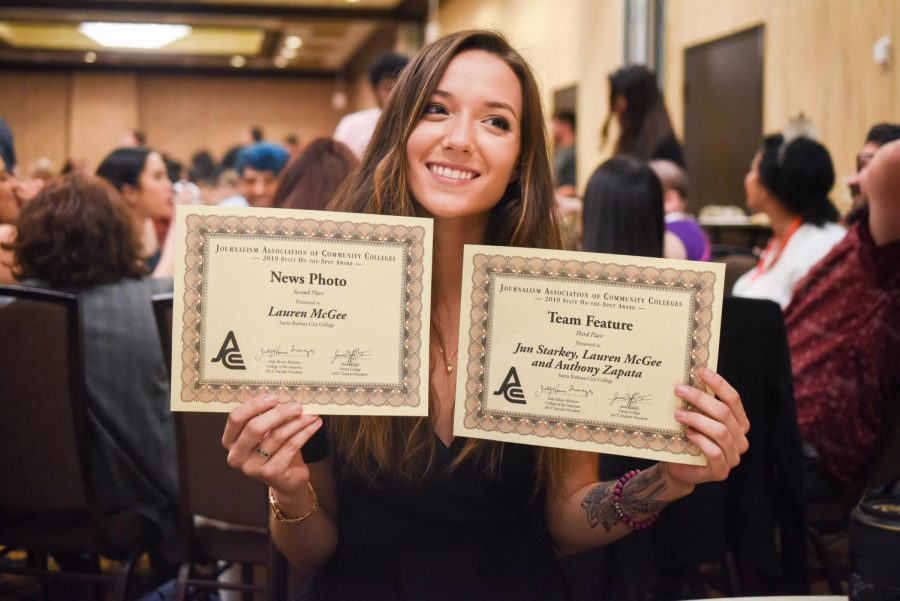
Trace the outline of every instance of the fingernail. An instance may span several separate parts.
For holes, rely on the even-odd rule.
[[[292,410],[298,413],[302,412],[304,407],[302,403],[293,403],[291,407]]]
[[[269,393],[264,396],[262,400],[266,403],[272,403],[276,401],[277,400],[277,396],[273,393]]]
[[[702,377],[707,378],[708,378],[713,375],[712,374],[712,373],[708,368],[704,367],[700,369],[700,373]]]
[[[675,412],[675,417],[678,419],[682,419],[687,417],[687,412],[681,409],[676,409]]]
[[[684,395],[688,393],[689,389],[689,387],[685,385],[680,384],[675,387],[675,390],[676,394],[680,395]]]

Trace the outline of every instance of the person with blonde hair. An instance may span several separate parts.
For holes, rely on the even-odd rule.
[[[561,240],[554,215],[553,181],[539,91],[530,67],[500,34],[469,30],[449,35],[421,49],[402,73],[361,164],[330,206],[338,211],[429,217],[434,220],[429,413],[426,417],[332,416],[327,423],[298,405],[279,405],[273,395],[260,395],[231,411],[223,436],[229,464],[270,487],[274,513],[270,528],[275,543],[294,565],[316,575],[310,592],[315,599],[562,599],[567,595],[556,557],[603,545],[649,524],[666,504],[691,492],[697,483],[725,478],[748,446],[745,435],[749,426],[738,395],[719,375],[704,371],[700,375],[719,398],[693,387],[679,386],[674,392],[700,411],[675,413],[690,439],[709,457],[709,465],[658,464],[627,480],[617,512],[614,500],[616,482],[597,482],[598,454],[453,437],[463,244],[558,248]]]

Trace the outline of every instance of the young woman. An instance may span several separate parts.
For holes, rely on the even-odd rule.
[[[145,147],[118,148],[103,159],[95,174],[109,181],[123,197],[129,206],[134,219],[139,228],[143,242],[141,254],[145,258],[150,269],[154,270],[159,266],[165,269],[168,262],[161,259],[166,247],[161,248],[155,234],[154,224],[160,223],[167,224],[174,216],[173,193],[172,182],[169,177],[165,162],[160,154]],[[155,272],[155,275],[171,276],[171,270],[166,269],[166,273]]]
[[[839,214],[828,198],[828,194],[834,183],[835,175],[830,155],[825,147],[809,138],[800,137],[788,142],[781,134],[767,136],[753,160],[745,181],[748,207],[754,211],[766,213],[770,220],[773,234],[756,268],[746,273],[734,283],[732,292],[735,296],[770,299],[785,308],[791,300],[794,286],[844,237],[846,229],[836,223]]]
[[[613,149],[615,154],[627,154],[644,160],[665,159],[673,162],[684,168],[685,164],[681,146],[675,135],[663,97],[659,90],[655,74],[644,66],[632,65],[619,69],[608,76],[610,89],[609,112],[602,131],[602,142],[607,142],[610,121],[615,117],[619,126],[619,136]]]
[[[231,411],[223,437],[230,465],[270,486],[275,513],[271,536],[292,563],[316,574],[312,594],[319,599],[430,599],[434,598],[545,599],[566,597],[553,554],[569,554],[613,541],[653,516],[672,500],[690,493],[696,483],[725,478],[746,448],[748,424],[737,393],[715,373],[701,375],[721,400],[697,389],[679,386],[675,391],[701,412],[678,412],[677,419],[689,427],[689,437],[710,457],[709,466],[657,465],[630,479],[623,493],[624,519],[613,507],[614,482],[597,483],[598,455],[453,437],[452,425],[463,244],[482,243],[532,247],[559,247],[559,236],[553,215],[553,185],[539,96],[533,75],[524,60],[498,34],[474,31],[452,34],[424,48],[403,71],[361,163],[332,206],[338,210],[434,218],[434,256],[430,414],[422,418],[344,417],[329,419],[327,438],[321,435],[322,419],[262,395]]]

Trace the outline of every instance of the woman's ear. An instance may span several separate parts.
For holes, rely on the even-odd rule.
[[[137,204],[139,197],[140,192],[138,188],[127,183],[123,183],[121,193],[123,197],[129,205],[133,207]]]

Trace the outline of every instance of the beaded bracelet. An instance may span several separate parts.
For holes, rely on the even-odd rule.
[[[613,501],[614,507],[622,522],[631,528],[637,530],[648,528],[651,525],[658,519],[659,514],[657,513],[646,519],[642,520],[635,520],[626,514],[620,505],[621,495],[625,485],[628,481],[639,474],[642,470],[636,469],[624,474],[617,482],[614,488],[613,497]]]

